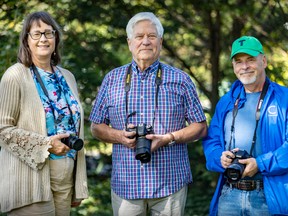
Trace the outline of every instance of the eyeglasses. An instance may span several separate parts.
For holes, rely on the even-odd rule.
[[[42,37],[43,33],[46,38],[47,39],[51,39],[55,37],[55,34],[56,30],[47,30],[49,31],[42,32],[38,31],[26,33],[29,34],[32,39],[34,40],[38,40]]]

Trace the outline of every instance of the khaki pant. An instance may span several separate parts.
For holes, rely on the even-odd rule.
[[[65,159],[54,160],[50,160],[50,170],[51,192],[53,195],[53,200],[46,202],[40,202],[36,203],[13,210],[8,213],[8,216],[66,216],[70,215],[72,196],[73,190],[73,176],[74,160],[71,158],[63,158]]]
[[[185,207],[188,187],[185,186],[177,192],[166,197],[161,198],[149,199],[141,199],[129,200],[123,199],[117,195],[111,190],[111,194],[113,213],[114,216],[125,216],[129,215],[138,216],[147,216],[149,211],[151,216],[183,216]]]

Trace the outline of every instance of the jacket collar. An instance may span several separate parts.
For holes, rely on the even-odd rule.
[[[232,84],[230,94],[230,98],[233,104],[233,106],[238,98],[239,98],[239,107],[241,107],[246,101],[246,93],[243,84],[238,80],[237,80]],[[269,78],[267,76],[266,78],[266,82],[270,83],[271,82]]]

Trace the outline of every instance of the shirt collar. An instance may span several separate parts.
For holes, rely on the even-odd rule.
[[[132,72],[134,73],[138,73],[136,74],[142,73],[143,75],[145,74],[149,75],[147,74],[151,74],[155,72],[155,70],[156,72],[160,63],[158,59],[157,60],[142,72],[140,72],[140,71],[137,64],[133,59],[132,62]]]

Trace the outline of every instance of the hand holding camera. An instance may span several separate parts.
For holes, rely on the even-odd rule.
[[[84,144],[83,140],[72,134],[67,133],[63,133],[52,136],[51,135],[52,144],[52,148],[49,149],[49,152],[54,154],[57,155],[65,155],[69,150],[73,149],[77,151],[81,150],[83,148]]]
[[[253,157],[245,150],[238,150],[240,151],[235,151],[237,152],[232,151],[235,157],[233,158],[229,157],[231,156],[226,156],[231,159],[232,159],[232,163],[227,167],[224,173],[224,174],[227,178],[229,182],[235,182],[241,179],[243,173],[246,166],[247,165],[239,163],[239,160],[242,159],[247,159]]]
[[[145,137],[147,136],[145,135],[154,133],[153,131],[153,127],[150,125],[146,125],[146,123],[142,123],[132,128],[126,128],[126,131],[132,132],[132,131],[136,132],[135,139],[136,137],[136,153],[135,158],[136,160],[140,160],[142,163],[146,163],[150,162],[151,158],[151,142],[153,142]],[[135,137],[130,137],[133,138]]]
[[[70,135],[67,133],[62,133],[64,134],[60,134],[54,135],[50,137],[51,141],[51,148],[48,149],[49,152],[56,155],[61,156],[66,154],[70,149],[68,146],[64,145],[61,141],[61,139],[66,138]]]

